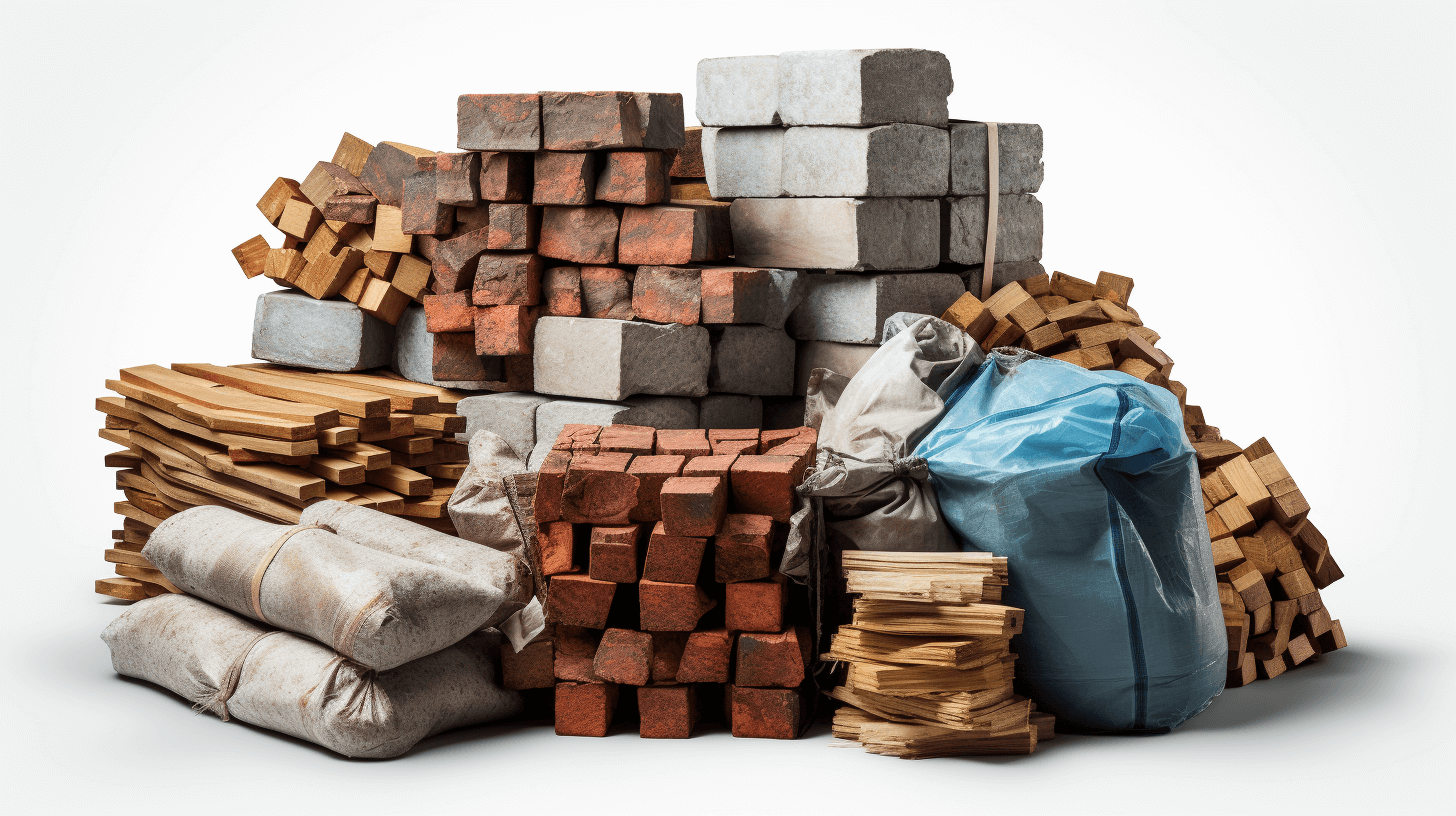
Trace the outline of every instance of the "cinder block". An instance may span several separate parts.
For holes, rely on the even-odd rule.
[[[823,197],[846,196],[891,197],[943,196],[947,193],[950,156],[950,137],[945,129],[908,124],[893,124],[870,128],[802,127],[783,130],[782,161],[782,187],[786,195]],[[718,142],[723,140],[724,131],[719,133]]]
[[[393,357],[395,327],[365,313],[356,304],[337,300],[317,300],[302,293],[276,291],[260,295],[256,303],[252,345],[252,357],[281,364],[341,372],[357,371],[389,365]],[[703,333],[703,379],[706,384],[707,362],[707,331],[699,328]]]
[[[758,197],[779,197],[785,194],[784,160],[787,130],[777,127],[758,128],[705,128],[701,142],[706,183],[712,196],[719,198]]]
[[[701,312],[701,270],[695,267],[667,266],[639,266],[632,282],[632,311],[637,318],[654,322],[693,325],[698,323]]]
[[[704,327],[552,316],[542,318],[536,323],[534,360],[535,388],[540,393],[616,401],[637,394],[698,397],[706,395],[710,353],[708,332]]]
[[[698,63],[696,77],[695,114],[704,126],[763,126],[779,124],[778,100],[777,56],[741,56],[703,59]]]
[[[1035,124],[997,123],[998,157],[998,193],[1003,194],[1022,194],[1037,193],[1044,179],[1043,148],[1043,132],[1041,126]],[[950,124],[950,196],[984,195],[988,194],[988,150],[987,127],[984,122],[959,122]]]
[[[805,297],[788,321],[788,330],[796,339],[879,345],[882,340],[882,329],[885,319],[898,312],[925,314],[938,317],[967,290],[959,276],[945,273],[915,273],[910,274],[858,275],[808,275],[804,277]]]
[[[879,346],[820,341],[800,341],[798,345],[795,380],[795,395],[805,396],[812,371],[816,369],[826,369],[846,377],[852,377],[877,350]]]
[[[713,330],[711,340],[711,364],[708,376],[708,386],[711,391],[762,396],[792,394],[796,349],[795,342],[783,330],[757,325],[729,325]]]
[[[463,150],[508,151],[536,151],[542,149],[541,136],[540,94],[462,94],[457,99],[457,147]]]
[[[778,113],[784,125],[837,125],[858,126],[903,123],[945,127],[948,123],[947,98],[953,88],[950,62],[941,52],[914,49],[794,51],[778,55]]]
[[[1041,202],[1033,195],[1003,195],[999,198],[995,262],[1000,263],[1039,261],[1042,254],[1043,214]],[[951,200],[948,256],[951,261],[966,264],[983,264],[985,260],[985,246],[987,219],[987,196],[968,196]]]
[[[532,471],[540,467],[556,438],[567,425],[636,425],[664,429],[684,429],[698,427],[698,409],[690,399],[675,397],[633,397],[621,402],[604,402],[580,400],[563,400],[540,397],[545,400],[534,411],[535,428],[533,438],[537,440],[531,453],[529,465]]]
[[[762,427],[764,419],[764,402],[760,397],[735,394],[709,394],[699,402],[699,427],[706,429],[711,428],[755,428]]]
[[[424,309],[416,304],[406,308],[397,326],[393,363],[393,370],[405,378],[416,382],[453,388],[478,389],[503,380],[503,368],[500,358],[483,358],[474,354],[473,330],[444,333],[431,333],[428,329]],[[434,375],[441,361],[455,362],[442,368],[457,374],[475,374],[474,379],[439,379]]]
[[[536,410],[552,400],[548,397],[526,392],[508,392],[472,396],[459,400],[454,411],[466,418],[466,431],[457,434],[455,438],[467,441],[480,430],[488,430],[503,438],[515,453],[526,461],[536,444]]]
[[[746,266],[871,271],[921,270],[934,268],[941,259],[940,233],[941,220],[939,203],[931,199],[875,198],[756,199],[736,199],[729,207],[735,259]]]

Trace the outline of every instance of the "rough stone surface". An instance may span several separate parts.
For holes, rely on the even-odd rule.
[[[1046,275],[1045,267],[1039,262],[1030,261],[1026,262],[996,263],[993,268],[992,287],[993,293],[1000,290],[1009,283]],[[959,269],[955,272],[962,280],[967,291],[980,297],[985,264],[979,264]]]
[[[707,201],[675,201],[671,206],[625,207],[622,214],[616,260],[624,264],[647,265],[675,265],[722,260],[733,254],[733,242],[730,231],[729,206],[727,202]]]
[[[648,205],[663,203],[669,200],[669,180],[668,173],[670,154],[660,151],[621,150],[606,152],[599,162],[600,167],[595,187],[596,200],[625,204]]]
[[[732,237],[736,261],[747,266],[847,270],[917,270],[934,268],[940,262],[940,205],[931,199],[882,198],[876,199],[829,198],[737,199],[730,207]]]
[[[417,171],[417,159],[422,156],[433,156],[433,152],[400,143],[381,142],[371,151],[359,177],[360,182],[384,205],[397,208],[401,205],[404,179]]]
[[[566,261],[583,264],[607,264],[616,263],[619,222],[617,212],[610,207],[547,206],[543,210],[539,240],[539,250],[542,255]]]
[[[536,416],[538,408],[550,402],[551,398],[528,392],[509,392],[470,396],[456,403],[455,412],[466,418],[466,430],[457,434],[455,438],[467,441],[480,430],[488,430],[500,436],[523,461],[529,457],[536,444]]]
[[[621,320],[632,320],[634,316],[633,307],[633,272],[616,267],[582,266],[580,272],[582,316],[588,318],[603,318]]]
[[[940,52],[917,49],[795,51],[778,55],[778,113],[784,125],[845,125],[854,126],[904,123],[944,127],[948,124],[947,98],[953,88],[950,61]]]
[[[877,350],[878,346],[819,341],[798,342],[794,393],[799,396],[805,396],[811,373],[814,369],[823,368],[846,377],[852,377]]]
[[[540,279],[543,265],[541,257],[534,253],[484,252],[479,257],[473,286],[472,303],[477,306],[525,305],[534,306],[540,302]]]
[[[534,156],[527,153],[485,152],[480,154],[479,195],[482,200],[495,202],[528,203],[532,198]]]
[[[893,124],[871,128],[803,127],[782,130],[781,189],[790,197],[857,196],[881,197],[900,196],[942,196],[947,193],[951,138],[945,129],[909,124]],[[719,132],[716,143],[721,146],[728,130]]]
[[[532,203],[539,205],[584,205],[592,203],[596,178],[595,165],[595,154],[587,152],[542,152],[534,155]]]
[[[491,203],[475,209],[483,209],[487,211],[489,233],[487,242],[488,248],[496,250],[524,250],[534,248],[538,238],[540,209],[532,205],[521,203]],[[469,210],[457,209],[457,218],[459,213]]]
[[[564,428],[570,424],[607,426],[612,425],[635,425],[666,429],[688,429],[698,427],[698,408],[690,399],[675,397],[635,397],[619,402],[606,402],[582,400],[559,400],[541,397],[544,401],[534,411],[535,427],[534,431],[535,447],[530,453],[529,467],[533,470],[537,469],[550,451],[552,444]]]
[[[756,396],[733,394],[710,394],[699,402],[699,427],[706,429],[715,428],[757,428],[763,426],[764,404],[762,399]]]
[[[995,259],[996,263],[1039,261],[1042,255],[1043,213],[1041,202],[1033,195],[1001,195],[998,204],[998,220]],[[968,196],[950,201],[948,259],[962,264],[983,264],[985,260],[987,196]]]
[[[536,325],[535,360],[535,389],[541,393],[609,400],[619,400],[637,394],[696,397],[706,395],[710,355],[707,330],[702,327],[552,316],[541,318]]]
[[[698,63],[696,77],[695,114],[704,126],[762,126],[779,124],[778,99],[777,56],[741,56],[703,59]]]
[[[581,277],[580,268],[575,266],[549,267],[543,274],[542,287],[543,314],[559,316],[579,316],[582,312]]]
[[[684,144],[677,151],[669,172],[671,178],[700,179],[705,176],[701,143],[704,127],[690,127],[684,129]]]
[[[792,393],[796,350],[795,343],[783,330],[757,325],[729,325],[713,332],[711,363],[707,384],[711,391],[751,395],[787,395]]]
[[[705,176],[711,195],[717,198],[757,197],[778,197],[785,194],[784,160],[787,130],[777,127],[755,128],[705,128],[701,143]]]
[[[390,365],[393,355],[396,328],[365,313],[352,303],[338,300],[317,300],[302,293],[288,292],[270,292],[259,296],[256,305],[252,344],[252,357],[281,364],[339,372],[356,371]],[[703,377],[706,382],[707,356],[706,329],[703,338]]]
[[[698,323],[701,311],[701,270],[693,267],[639,266],[632,282],[632,311],[637,318],[654,322],[693,325]]]
[[[998,157],[998,193],[1003,194],[1036,193],[1044,180],[1043,147],[1043,132],[1041,126],[1035,124],[997,123]],[[987,125],[981,121],[950,124],[950,194],[954,196],[986,195],[988,191]]]
[[[671,150],[681,149],[685,144],[685,121],[682,95],[678,93],[637,92],[633,94],[639,112],[642,132],[642,145],[647,148]]]
[[[464,150],[507,151],[534,151],[542,149],[541,136],[540,96],[536,94],[462,94],[457,99],[457,147]]]
[[[555,92],[541,94],[542,148],[555,151],[580,150],[643,146],[643,119],[635,95],[625,92]]]
[[[942,273],[912,273],[875,275],[805,275],[805,297],[791,317],[787,328],[796,339],[879,345],[882,341],[882,329],[885,319],[899,311],[939,316],[966,291],[963,281],[957,275]]]
[[[498,382],[504,378],[500,358],[483,358],[473,354],[473,330],[453,333],[469,338],[470,349],[460,348],[476,361],[471,368],[478,369],[479,377],[475,380],[437,380],[433,374],[440,355],[439,344],[451,342],[451,333],[429,333],[423,307],[412,305],[406,308],[396,328],[396,338],[393,363],[393,370],[405,378],[416,382],[454,388],[483,388],[487,382]]]

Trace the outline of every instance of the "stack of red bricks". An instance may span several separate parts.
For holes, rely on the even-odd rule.
[[[776,571],[794,506],[794,490],[815,454],[817,434],[807,427],[774,432],[746,429],[669,431],[637,426],[567,425],[538,474],[535,502],[537,574],[546,580],[547,634],[517,653],[507,645],[502,650],[505,684],[511,689],[555,688],[555,730],[561,735],[606,736],[615,719],[628,720],[634,702],[641,737],[688,738],[705,711],[711,718],[721,709],[735,737],[796,738],[812,714],[808,667],[811,647],[806,631],[795,624],[792,584]]]

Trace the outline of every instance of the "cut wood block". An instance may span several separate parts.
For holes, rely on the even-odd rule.
[[[264,273],[270,248],[263,236],[257,235],[234,248],[231,252],[248,279],[252,279]]]
[[[117,574],[139,581],[159,585],[167,591],[176,594],[183,594],[181,590],[167,580],[161,572],[155,569],[123,564],[116,564],[115,569]]]
[[[105,551],[104,560],[110,563],[125,564],[152,569],[156,569],[151,563],[137,552],[112,548]]]
[[[1277,576],[1278,583],[1286,597],[1290,599],[1297,599],[1318,592],[1309,574],[1302,568],[1293,572]]]
[[[305,469],[314,475],[340,485],[353,485],[365,482],[365,468],[363,464],[345,459],[322,455],[312,457]]]
[[[1261,660],[1271,660],[1286,651],[1297,612],[1297,604],[1292,601],[1274,601],[1273,606],[1273,623],[1271,631],[1250,640],[1250,650]]]
[[[1247,507],[1237,495],[1215,507],[1213,514],[1218,517],[1228,533],[1237,536],[1253,532],[1255,528],[1255,522]]]
[[[457,480],[461,478],[469,467],[468,463],[440,463],[426,466],[426,474],[437,480]]]
[[[1108,346],[1102,345],[1081,349],[1083,366],[1091,370],[1110,370],[1114,368],[1115,362],[1114,357]]]
[[[1099,325],[1073,330],[1068,335],[1078,347],[1084,349],[1090,349],[1099,346],[1118,346],[1132,328],[1126,324],[1109,322]]]
[[[325,446],[324,450],[325,454],[349,461],[361,464],[368,470],[377,470],[391,465],[390,451],[368,443],[356,442]]]
[[[1257,660],[1251,652],[1244,652],[1241,656],[1238,668],[1229,670],[1227,674],[1226,687],[1240,687],[1254,682],[1257,678]]]
[[[1246,559],[1235,538],[1228,536],[1212,541],[1213,559],[1216,572],[1225,572]]]
[[[307,261],[299,250],[288,248],[269,249],[265,260],[264,275],[282,284],[292,285],[306,267]]]
[[[360,176],[373,149],[373,145],[345,131],[331,159],[332,163],[341,167],[355,177]]]
[[[1252,565],[1245,562],[1228,569],[1227,576],[1230,584],[1243,600],[1245,610],[1252,610],[1270,603],[1272,599],[1267,586],[1262,577]]]
[[[423,297],[428,287],[431,273],[431,266],[426,260],[414,255],[396,255],[397,263],[391,276],[380,275],[390,280],[393,286],[410,298],[418,300]]]
[[[285,233],[301,240],[307,241],[312,235],[315,229],[322,224],[323,219],[321,211],[307,200],[290,199],[285,205],[282,215],[277,224],[278,228]]]
[[[359,429],[342,426],[338,426],[321,430],[318,437],[321,445],[340,445],[359,441]]]
[[[1242,449],[1236,444],[1226,439],[1218,442],[1200,443],[1194,443],[1193,446],[1201,469],[1218,466],[1236,457],[1242,456]]]
[[[359,270],[363,268],[364,253],[345,246],[335,255],[326,254],[309,261],[294,282],[297,287],[314,298],[321,299],[332,297],[339,294]]]
[[[1114,322],[1124,323],[1134,327],[1139,326],[1143,323],[1135,310],[1124,308],[1113,300],[1099,297],[1094,303]],[[1168,366],[1171,367],[1171,360]]]
[[[1219,465],[1217,471],[1234,491],[1252,515],[1261,517],[1268,511],[1271,501],[1270,493],[1253,469],[1248,459],[1238,455]]]
[[[318,162],[300,185],[301,192],[316,207],[322,209],[328,199],[337,196],[356,195],[373,196],[352,172],[332,162]]]
[[[1266,438],[1261,437],[1247,448],[1246,454],[1251,461],[1258,459],[1275,452]]]
[[[1329,652],[1347,647],[1346,638],[1339,620],[1331,620],[1330,629],[1326,634],[1319,636],[1318,642],[1322,652]]]
[[[1163,352],[1150,344],[1139,334],[1129,331],[1121,340],[1119,346],[1119,353],[1125,358],[1139,359],[1149,364],[1165,376],[1169,375],[1173,366],[1173,361]]]
[[[1037,304],[1043,311],[1047,313],[1050,321],[1052,313],[1066,307],[1069,303],[1066,298],[1052,295],[1044,295],[1033,297]]]
[[[1013,345],[1024,335],[1024,331],[1009,318],[1002,317],[995,323],[980,344],[983,351],[989,352],[995,348]]]
[[[1050,286],[1051,294],[1067,298],[1072,303],[1096,300],[1098,293],[1098,287],[1091,282],[1060,272],[1054,272],[1051,277]]]
[[[307,203],[307,198],[303,193],[298,183],[291,179],[279,177],[273,183],[258,202],[257,207],[272,225],[277,226],[284,213],[287,204],[291,201],[299,201]]]
[[[378,279],[372,279],[366,285],[358,303],[361,310],[391,325],[397,325],[405,309],[411,301],[411,297],[398,289],[388,282]]]
[[[1235,491],[1217,470],[1202,478],[1201,485],[1204,496],[1215,505],[1222,503],[1235,495]]]
[[[375,251],[407,254],[413,251],[415,236],[404,232],[403,213],[399,207],[381,203],[376,206],[371,250]]]
[[[1008,319],[1018,327],[1023,334],[1047,322],[1047,316],[1018,282],[1012,282],[1001,288],[985,302],[985,308],[997,321]]]
[[[466,417],[457,414],[443,413],[425,414],[414,416],[414,426],[416,430],[432,430],[447,433],[460,433],[465,431],[467,423]]]
[[[979,299],[968,292],[959,297],[942,315],[941,319],[963,330],[979,343],[991,330],[997,320]]]
[[[404,496],[427,496],[433,493],[433,481],[430,477],[397,465],[391,465],[387,467],[366,471],[366,480],[369,484],[384,488]]]
[[[1121,304],[1126,305],[1129,301],[1134,282],[1132,278],[1103,271],[1098,274],[1095,284],[1097,291],[1109,291],[1115,293]]]
[[[1047,323],[1025,334],[1022,342],[1023,346],[1039,353],[1044,351],[1063,342],[1065,338],[1056,323]]]
[[[1288,654],[1293,664],[1297,666],[1316,656],[1316,651],[1311,644],[1309,639],[1304,633],[1290,639],[1288,643]]]

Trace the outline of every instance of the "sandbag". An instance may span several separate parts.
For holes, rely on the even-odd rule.
[[[377,511],[328,500],[306,508],[301,526],[276,525],[218,506],[194,507],[167,518],[151,535],[141,554],[182,590],[251,618],[312,637],[365,666],[385,671],[455,643],[473,631],[496,624],[526,605],[532,587],[527,566],[514,555],[471,543]],[[337,524],[345,536],[320,528],[306,528],[309,523]]]
[[[196,708],[310,741],[352,758],[389,758],[403,754],[425,737],[458,727],[494,721],[519,713],[523,706],[519,694],[498,686],[499,634],[480,631],[447,648],[388,671],[377,672],[348,659],[307,638],[254,624],[189,595],[164,595],[135,603],[102,632],[117,673],[155,683],[191,701]]]
[[[1115,371],[1095,372],[1023,351],[997,350],[980,372],[952,395],[945,416],[915,451],[926,460],[946,518],[969,548],[1010,558],[1011,578],[1003,602],[1025,609],[1024,631],[1015,642],[1017,676],[1040,707],[1068,724],[1101,731],[1159,731],[1174,727],[1205,708],[1224,686],[1227,645],[1194,451],[1184,435],[1179,401],[1168,391]]]

